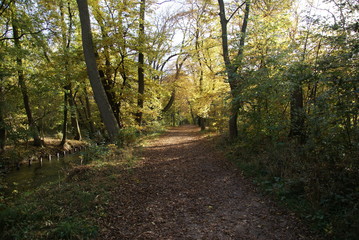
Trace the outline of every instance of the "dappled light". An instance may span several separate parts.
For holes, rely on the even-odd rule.
[[[0,8],[0,239],[258,239],[269,240],[328,239],[359,240],[359,53],[358,0],[352,0],[151,0],[1,0]]]

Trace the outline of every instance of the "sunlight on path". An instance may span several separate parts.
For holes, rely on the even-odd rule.
[[[268,200],[253,191],[253,187],[240,174],[224,157],[222,152],[217,149],[212,139],[201,133],[197,127],[189,126],[184,126],[176,128],[171,128],[163,135],[151,142],[143,151],[144,162],[126,176],[119,180],[118,186],[113,195],[113,203],[108,211],[108,215],[102,223],[103,227],[103,235],[98,239],[259,239],[267,240],[274,239],[310,239],[299,222],[294,216],[286,214],[277,208]]]

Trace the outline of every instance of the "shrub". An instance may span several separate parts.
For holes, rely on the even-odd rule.
[[[81,158],[82,164],[88,164],[92,162],[93,161],[102,160],[106,157],[109,152],[109,150],[107,146],[103,145],[90,144],[85,150],[81,152]]]
[[[117,140],[117,146],[121,147],[128,146],[134,144],[137,140],[140,134],[139,130],[134,127],[127,127],[129,128],[124,128],[120,130]]]

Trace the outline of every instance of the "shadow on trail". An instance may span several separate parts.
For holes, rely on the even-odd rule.
[[[116,187],[113,191],[112,203],[107,211],[108,216],[100,221],[104,230],[98,239],[259,239],[267,240],[274,239],[311,239],[306,237],[302,228],[295,217],[283,214],[280,210],[254,192],[250,186],[233,167],[226,160],[223,155],[215,146],[212,140],[199,133],[199,128],[186,126],[171,129],[164,135],[152,142],[150,146],[143,149],[144,163],[130,171],[122,171]]]

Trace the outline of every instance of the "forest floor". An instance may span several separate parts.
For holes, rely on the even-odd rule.
[[[116,178],[112,184],[111,198],[106,210],[106,215],[99,219],[100,231],[99,239],[218,239],[222,240],[229,239],[256,239],[260,240],[283,239],[283,240],[316,239],[294,214],[288,212],[279,207],[269,198],[258,193],[250,180],[244,178],[239,170],[225,157],[223,152],[218,147],[214,138],[200,132],[198,127],[184,126],[176,128],[171,128],[163,135],[150,141],[142,150],[141,157],[131,170],[121,174],[121,178]]]

